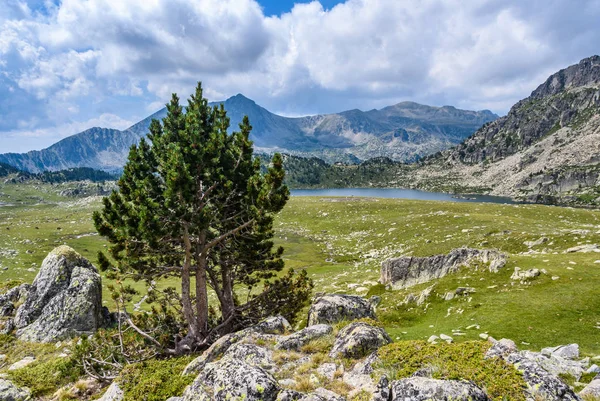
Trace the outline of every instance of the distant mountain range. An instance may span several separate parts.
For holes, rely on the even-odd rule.
[[[223,102],[231,121],[231,130],[236,130],[244,115],[248,115],[253,128],[251,137],[258,152],[268,153],[278,151],[300,156],[315,156],[331,163],[338,161],[353,162],[383,156],[400,161],[412,161],[452,146],[459,143],[486,123],[499,118],[489,111],[474,111],[460,110],[451,106],[433,107],[410,102],[404,102],[378,110],[363,111],[351,110],[339,113],[293,118],[284,117],[270,112],[239,93]],[[162,119],[166,114],[166,109],[162,109],[124,131],[96,127],[66,138],[45,149],[22,154],[10,153],[0,155],[0,161],[26,171],[33,172],[62,170],[77,167],[88,167],[109,171],[119,171],[125,163],[129,148],[147,134],[152,118]]]

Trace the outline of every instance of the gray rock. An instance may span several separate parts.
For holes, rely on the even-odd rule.
[[[511,280],[524,282],[540,276],[541,272],[539,269],[533,269],[523,270],[519,267],[515,267],[514,270],[513,274],[511,276]]]
[[[184,397],[171,397],[166,400],[167,401],[184,401],[183,398]]]
[[[306,396],[305,394],[292,390],[283,390],[281,391],[280,391],[277,397],[276,401],[297,401],[301,399]]]
[[[308,326],[324,323],[331,324],[346,320],[354,320],[364,318],[376,318],[373,303],[366,300],[359,296],[355,296],[336,294],[322,295],[311,305],[308,316]]]
[[[506,255],[495,250],[483,250],[468,248],[460,248],[452,250],[448,255],[437,255],[429,257],[405,257],[389,259],[382,263],[380,282],[394,289],[402,289],[443,277],[450,273],[456,272],[460,267],[469,265],[474,262],[487,264],[489,271],[496,272],[506,264]]]
[[[274,316],[266,319],[252,327],[251,326],[251,330],[259,333],[266,334],[275,334],[279,335],[284,334],[292,330],[290,323],[282,316]]]
[[[300,400],[306,400],[306,401],[310,400],[329,401],[346,401],[345,398],[331,391],[324,388],[318,388],[307,397]],[[311,398],[311,396],[313,397],[315,396],[319,398]]]
[[[513,341],[509,339],[502,339],[498,341],[494,340],[490,337],[489,339],[493,342],[493,346],[489,348],[484,357],[486,359],[494,357],[506,358],[509,355],[513,353],[518,352],[518,349]]]
[[[591,373],[600,373],[600,367],[598,365],[594,364],[592,364],[586,371],[586,373],[590,374]]]
[[[455,401],[487,401],[488,397],[480,388],[469,382],[450,380],[439,380],[420,377],[413,377],[391,382],[391,396],[388,400],[395,401],[446,401],[450,400]]]
[[[368,391],[375,391],[375,384],[371,376],[374,371],[374,365],[380,361],[376,352],[374,352],[363,360],[356,363],[352,370],[344,372],[342,379],[344,382],[354,388],[359,388]]]
[[[528,358],[524,353],[513,353],[507,356],[506,361],[514,365],[521,374],[528,387],[529,399],[543,399],[549,401],[563,401],[580,400],[580,398],[575,394],[571,388],[556,377],[547,371],[536,361]]]
[[[382,346],[391,343],[391,339],[384,329],[372,326],[362,322],[354,322],[340,330],[336,338],[335,342],[329,355],[333,358],[342,357],[347,357],[356,359],[361,358],[375,351]]]
[[[224,357],[227,357],[240,360],[252,366],[257,366],[269,371],[274,369],[275,365],[272,358],[272,351],[262,347],[252,344],[238,342],[234,344],[225,352]]]
[[[283,334],[292,328],[285,318],[278,316],[268,318],[254,326],[248,328],[237,332],[228,334],[221,337],[210,346],[202,355],[195,359],[184,369],[183,374],[187,375],[200,372],[206,364],[214,361],[224,355],[227,350],[233,345],[248,337],[258,334],[268,336],[276,334]]]
[[[17,337],[23,341],[51,342],[91,333],[98,329],[102,324],[102,296],[101,279],[94,266],[87,260],[67,246],[60,246],[52,251],[45,259],[27,295],[24,303],[18,308],[15,318],[15,324],[17,328]]]
[[[389,381],[385,375],[380,378],[380,379],[373,393],[372,400],[370,401],[387,401],[390,399],[391,393],[390,385]]]
[[[548,356],[539,353],[528,351],[524,351],[520,354],[526,358],[537,363],[548,372],[555,376],[563,374],[574,376],[576,380],[579,380],[584,371],[584,366],[581,362],[566,359],[552,354]]]
[[[8,369],[10,371],[20,369],[25,367],[31,364],[37,360],[33,356],[28,356],[12,364]]]
[[[124,394],[123,390],[119,387],[118,383],[113,381],[112,383],[104,394],[98,401],[122,401],[124,398]]]
[[[334,380],[337,370],[337,365],[334,363],[324,363],[317,368],[317,373],[331,381]]]
[[[275,347],[276,349],[289,350],[299,350],[304,345],[313,340],[327,335],[333,333],[333,328],[326,324],[317,324],[315,325],[311,325],[297,332],[285,337],[281,338]]]
[[[5,401],[25,401],[30,399],[30,390],[26,388],[20,388],[10,381],[4,379],[0,379],[0,400]]]
[[[569,359],[579,359],[579,348],[578,344],[570,344],[568,345],[562,345],[554,347],[550,347],[542,349],[541,352],[542,354],[547,356],[554,355],[562,358]]]
[[[275,379],[267,372],[259,367],[253,366],[243,361],[229,357],[225,357],[216,362],[208,363],[190,386],[184,392],[182,401],[219,401],[232,400],[257,401],[276,401],[280,389]]]
[[[578,395],[582,397],[589,397],[591,398],[596,397],[600,397],[600,378],[597,377],[588,384],[584,389],[580,391]]]

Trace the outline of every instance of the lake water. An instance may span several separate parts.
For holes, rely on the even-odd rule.
[[[291,190],[291,196],[317,196],[360,197],[393,198],[421,200],[449,201],[454,202],[478,202],[514,204],[519,203],[509,198],[484,195],[457,195],[408,189],[384,188],[341,188],[337,189],[299,189]]]

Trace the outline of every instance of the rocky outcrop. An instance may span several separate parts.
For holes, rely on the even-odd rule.
[[[187,388],[183,395],[183,401],[207,401],[211,400],[218,401],[232,400],[257,401],[275,401],[281,389],[272,375],[262,369],[237,358],[225,357],[218,361],[207,364],[195,380],[193,384]]]
[[[8,380],[0,379],[0,400],[5,401],[25,401],[30,399],[30,390],[26,388],[20,388]]]
[[[445,401],[449,400],[456,401],[485,401],[489,400],[486,394],[480,388],[469,382],[464,382],[452,380],[439,380],[421,377],[413,377],[396,381],[391,383],[391,395],[390,400],[395,401],[403,401],[407,400],[416,401]]]
[[[277,335],[283,334],[291,329],[289,322],[284,318],[280,316],[276,316],[264,320],[256,325],[238,332],[228,334],[221,337],[208,348],[202,355],[190,362],[182,374],[187,375],[200,372],[207,364],[214,361],[224,355],[229,349],[233,345],[252,335]]]
[[[594,399],[594,397],[600,397],[600,377],[597,376],[597,377],[590,382],[581,392],[580,390],[579,396],[580,396],[585,399],[589,397],[589,399]]]
[[[94,332],[103,324],[101,279],[95,267],[87,260],[72,249],[66,246],[60,246],[51,252],[44,260],[39,272],[29,290],[23,304],[18,308],[14,321],[17,331],[17,336],[23,341],[50,342],[60,340]]]
[[[384,329],[376,327],[360,322],[354,322],[340,330],[337,336],[332,349],[329,355],[333,358],[344,357],[358,359],[368,355],[379,348],[392,342],[391,339]]]
[[[409,256],[385,260],[382,264],[380,282],[394,289],[401,289],[406,288],[440,278],[446,275],[457,271],[461,267],[478,264],[484,264],[489,271],[496,272],[506,264],[506,255],[495,250],[484,250],[468,248],[458,248],[445,255],[437,255],[429,257],[415,257]]]
[[[358,296],[335,294],[329,294],[318,297],[310,307],[308,317],[308,326],[324,323],[331,324],[346,320],[354,320],[364,318],[376,318],[375,313],[374,304],[377,300],[372,298],[370,301]]]

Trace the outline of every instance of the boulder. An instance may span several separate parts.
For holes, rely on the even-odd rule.
[[[373,393],[372,401],[387,401],[390,399],[391,393],[390,385],[389,381],[384,374],[380,379]]]
[[[239,342],[234,344],[225,352],[224,357],[227,357],[244,361],[246,363],[253,366],[257,366],[269,371],[273,370],[275,367],[272,357],[273,355],[272,351],[254,344],[244,343]]]
[[[122,401],[124,398],[124,394],[123,390],[119,387],[118,383],[113,381],[113,383],[109,386],[107,390],[104,394],[98,401]]]
[[[547,401],[570,401],[575,400],[579,401],[580,399],[567,384],[564,383],[555,376],[547,371],[536,361],[528,358],[526,354],[520,352],[511,354],[506,357],[506,361],[514,365],[521,374],[528,387],[528,391],[530,395],[529,399],[543,399]]]
[[[23,341],[52,342],[85,334],[90,334],[99,328],[103,322],[101,278],[94,266],[71,248],[66,246],[60,246],[52,251],[44,260],[41,267],[28,292],[24,302],[17,310],[14,322],[17,329],[17,337]]]
[[[513,274],[511,276],[511,280],[524,282],[540,276],[541,272],[539,269],[533,269],[523,270],[519,267],[515,267],[514,270]]]
[[[375,391],[375,384],[371,375],[374,371],[373,365],[380,361],[376,351],[363,360],[358,362],[351,370],[345,371],[342,377],[342,381],[354,388],[359,388],[368,391]]]
[[[429,257],[415,257],[409,256],[385,260],[382,264],[380,282],[394,289],[402,289],[441,278],[450,273],[456,272],[461,267],[470,265],[474,262],[486,264],[489,271],[496,272],[506,264],[506,255],[495,250],[483,250],[468,248],[458,248],[445,255],[437,255]]]
[[[311,305],[308,316],[308,326],[325,323],[332,324],[346,320],[355,320],[363,318],[376,318],[374,307],[377,299],[372,299],[370,302],[359,296],[355,296],[336,294],[329,294],[321,296]]]
[[[276,401],[297,401],[305,397],[305,394],[292,390],[284,390],[280,391],[276,399]]]
[[[597,377],[589,383],[584,389],[580,391],[579,396],[580,396],[585,399],[586,398],[592,399],[596,398],[600,398],[600,377]]]
[[[554,347],[550,347],[542,349],[541,352],[544,355],[548,356],[552,355],[567,359],[579,359],[579,348],[578,344],[570,344],[568,345],[561,345]]]
[[[291,326],[287,320],[280,316],[266,319],[256,325],[243,330],[225,335],[221,337],[210,346],[202,355],[195,359],[187,365],[183,372],[184,375],[187,375],[200,372],[206,364],[212,362],[224,355],[227,350],[233,345],[241,341],[245,338],[256,334],[271,335],[282,334],[290,330]]]
[[[280,339],[275,346],[276,349],[289,350],[299,350],[304,345],[313,340],[327,335],[332,333],[333,329],[330,325],[324,324],[315,324],[307,327],[297,332]]]
[[[30,399],[30,390],[26,388],[20,388],[10,381],[5,379],[0,379],[0,400],[5,401],[25,401]]]
[[[223,357],[220,361],[208,363],[190,386],[184,392],[182,401],[218,401],[233,400],[256,401],[275,401],[280,390],[276,380],[267,372],[259,367],[250,365],[244,361],[230,357]]]
[[[335,342],[329,355],[333,358],[344,357],[357,359],[366,356],[384,345],[391,343],[391,339],[384,329],[372,326],[362,322],[354,322],[340,330],[336,338]]]
[[[521,356],[537,363],[545,370],[555,376],[558,376],[563,374],[572,376],[578,381],[583,373],[584,373],[586,365],[580,362],[567,359],[554,355],[547,356],[540,353],[528,351],[521,351]]]
[[[412,377],[391,382],[391,401],[404,401],[408,400],[413,401],[444,401],[448,400],[457,401],[487,401],[488,397],[482,390],[471,382],[467,382],[452,380],[439,380],[421,377]]]

